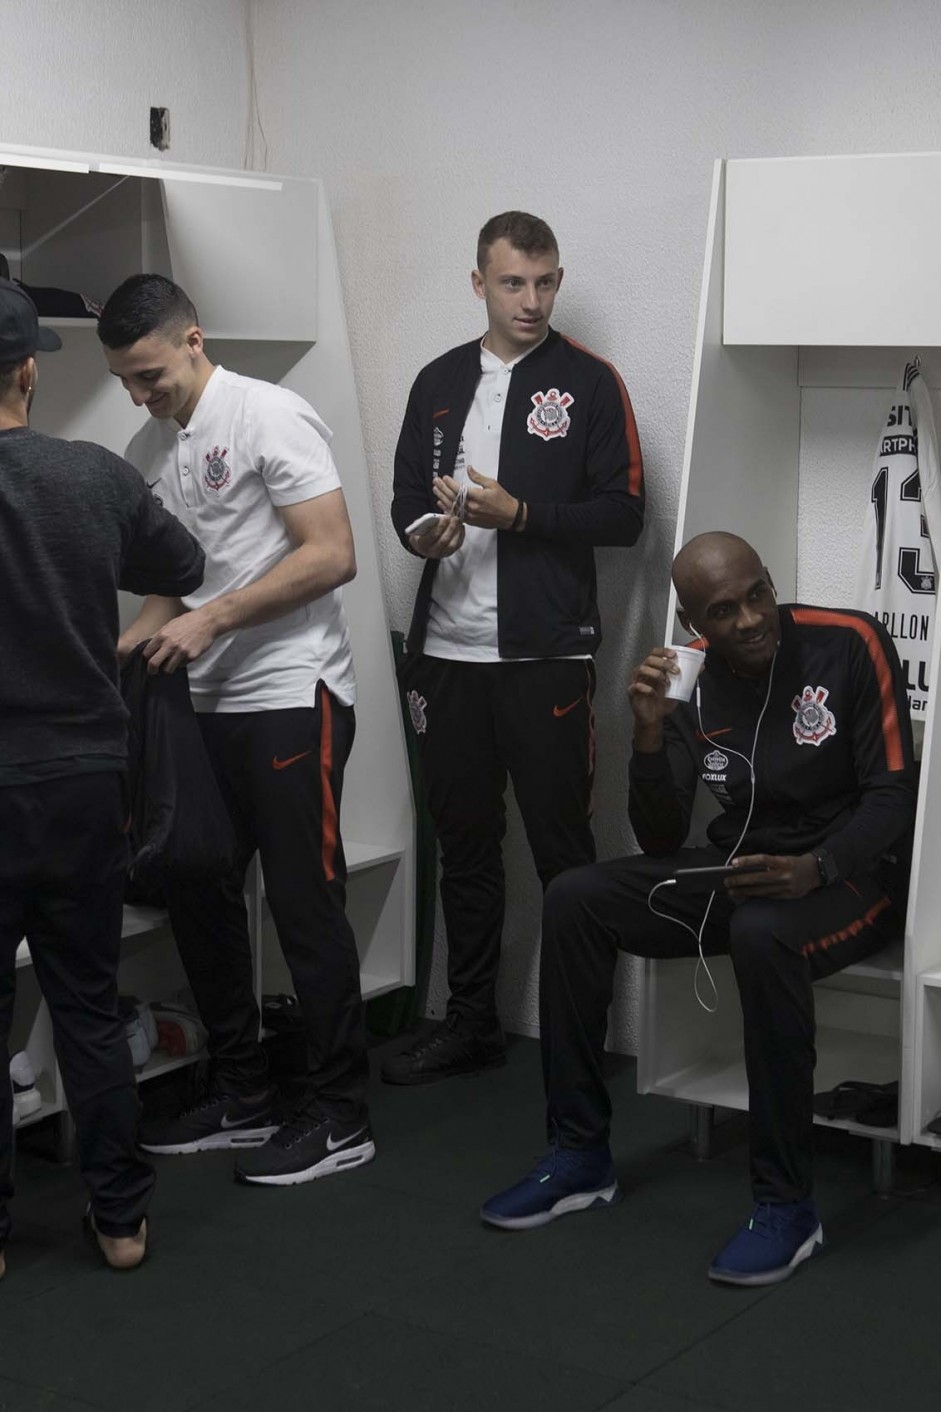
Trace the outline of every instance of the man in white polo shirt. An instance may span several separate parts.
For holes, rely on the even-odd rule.
[[[489,220],[480,232],[472,288],[487,308],[487,334],[449,351],[421,370],[412,388],[395,456],[393,521],[404,547],[426,560],[411,624],[404,678],[442,858],[441,896],[448,938],[449,1003],[444,1021],[382,1067],[385,1081],[416,1085],[504,1063],[504,1040],[495,1007],[504,905],[503,856],[506,777],[510,776],[543,888],[561,871],[596,858],[590,820],[594,755],[592,658],[601,641],[593,551],[595,545],[632,546],[643,526],[644,496],[641,452],[629,396],[615,368],[548,324],[562,278],[556,237],[543,219],[511,210]]]
[[[119,645],[124,652],[145,639],[151,671],[172,671],[185,664],[202,734],[239,840],[238,866],[231,876],[200,879],[198,886],[174,883],[167,898],[173,929],[209,1040],[211,1082],[193,1108],[142,1128],[141,1145],[150,1152],[183,1153],[238,1147],[237,1179],[253,1183],[288,1186],[369,1161],[375,1155],[364,1097],[368,1068],[356,946],[345,912],[345,860],[338,826],[344,766],[353,740],[355,683],[340,587],[356,574],[352,534],[326,427],[307,403],[286,389],[229,372],[208,360],[194,307],[182,289],[158,275],[127,279],[109,299],[98,326],[109,367],[150,418],[126,451],[154,493],[197,537],[207,552],[203,588],[184,599],[148,598]],[[261,856],[268,900],[308,1030],[309,1067],[303,1099],[281,1122],[275,1115],[256,1006],[243,886],[245,871],[256,848]]]

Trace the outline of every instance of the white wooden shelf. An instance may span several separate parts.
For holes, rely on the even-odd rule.
[[[932,300],[924,300],[924,266],[900,257],[897,236],[883,222],[884,201],[871,199],[873,191],[918,191],[906,204],[906,242],[932,247],[941,201],[941,154],[716,162],[710,207],[675,548],[702,532],[722,527],[746,538],[766,556],[783,602],[797,598],[799,509],[838,525],[854,524],[862,509],[836,499],[831,462],[842,453],[825,418],[815,422],[806,408],[814,394],[852,399],[864,388],[884,399],[897,378],[901,357],[920,352],[927,374],[937,385],[941,336]],[[937,632],[931,670],[933,708],[925,722],[910,894],[903,941],[815,985],[818,1062],[814,1088],[822,1092],[850,1079],[900,1085],[898,1128],[876,1129],[840,1119],[831,1124],[870,1138],[921,1142],[941,1151],[941,1137],[926,1133],[926,1125],[941,1109],[941,882],[936,840],[941,836],[941,749],[931,747],[940,701],[941,634]],[[742,1108],[747,1103],[739,1008],[731,967],[718,961],[722,1012],[708,1017],[696,1007],[688,963],[646,961],[641,1009],[638,1087],[698,1104]],[[664,641],[674,641],[675,592],[670,593]]]
[[[145,934],[168,924],[168,917],[164,910],[152,907],[126,905],[123,910],[122,938],[127,938],[140,934]],[[30,966],[33,962],[25,939],[18,944],[16,955],[16,967]]]
[[[822,1025],[817,1031],[817,1063],[814,1082],[815,1092],[825,1092],[850,1079],[871,1083],[885,1084],[899,1078],[899,1045],[892,1037],[859,1033]],[[672,1074],[665,1075],[648,1091],[689,1102],[746,1111],[748,1102],[744,1060],[740,1044],[731,1044]],[[822,1123],[833,1126],[838,1124],[821,1118]]]
[[[152,1053],[151,1057],[145,1065],[135,1071],[136,1079],[139,1084],[198,1062],[206,1058],[206,1052],[202,1050],[190,1055],[175,1057],[160,1049],[156,1049]]]
[[[59,1115],[64,1111],[62,1106],[53,1101],[49,1102],[44,1101],[42,1107],[35,1112],[21,1119],[14,1131],[22,1131],[48,1118]]]
[[[349,842],[344,838],[343,845],[348,874],[350,875],[390,863],[395,864],[402,862],[406,849],[373,844]],[[261,886],[262,896],[267,896],[262,869],[258,869],[261,874]]]
[[[402,860],[404,849],[365,843],[349,842],[344,839],[344,851],[346,858],[348,872],[351,873],[390,862],[397,863]]]
[[[873,956],[838,973],[832,979],[837,980],[840,976],[851,977],[856,976],[901,983],[904,975],[904,943],[900,940],[891,944]]]
[[[155,907],[140,905],[124,905],[123,916],[122,937],[126,938],[142,933],[146,933],[169,924],[166,911]]]
[[[361,969],[361,989],[364,1000],[373,999],[398,989],[401,983],[396,976],[378,976]]]
[[[404,730],[381,584],[373,514],[333,230],[322,184],[314,180],[185,167],[89,154],[0,145],[0,165],[8,169],[0,194],[0,242],[14,277],[28,284],[76,290],[101,303],[132,272],[158,272],[183,285],[197,307],[213,359],[234,371],[280,383],[309,401],[333,432],[332,449],[341,477],[356,544],[357,578],[343,590],[358,684],[356,740],[343,778],[342,831],[348,867],[347,910],[359,947],[363,995],[378,995],[414,982],[414,814]],[[44,317],[39,322],[62,332],[63,351],[45,359],[32,424],[40,432],[99,443],[120,454],[146,417],[109,373],[95,333],[96,319]],[[164,998],[186,983],[164,911],[128,906],[124,912],[120,990],[147,1000]],[[18,991],[13,1038],[51,1078],[51,1111],[64,1107],[47,1014],[25,944],[17,950]],[[257,994],[291,988],[254,867],[247,888]],[[138,1075],[141,1082],[191,1061],[157,1053]],[[121,626],[135,617],[140,601],[121,594]],[[266,278],[245,281],[262,251]]]

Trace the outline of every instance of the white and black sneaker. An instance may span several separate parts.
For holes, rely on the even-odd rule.
[[[283,1125],[261,1146],[239,1158],[234,1173],[236,1180],[244,1183],[283,1186],[304,1183],[368,1163],[376,1154],[368,1118],[365,1114],[357,1120],[343,1121],[312,1103]]]
[[[267,1088],[254,1097],[242,1097],[211,1090],[191,1106],[174,1116],[144,1120],[138,1136],[138,1145],[145,1151],[156,1154],[188,1154],[213,1150],[260,1146],[279,1130],[274,1110],[274,1093]]]
[[[37,1085],[35,1072],[25,1051],[20,1051],[11,1058],[9,1068],[13,1094],[14,1125],[18,1124],[21,1120],[38,1112],[42,1106],[42,1098]]]
[[[148,1012],[146,1017],[141,1011],[141,1004],[134,996],[119,996],[118,1001],[119,1014],[125,1028],[125,1033],[134,1067],[138,1069],[144,1067],[150,1060],[152,1053],[152,1046],[148,1031],[148,1021],[153,1022]]]

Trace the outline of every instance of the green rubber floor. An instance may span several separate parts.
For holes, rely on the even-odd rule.
[[[512,1038],[507,1068],[413,1090],[373,1084],[371,1099],[377,1158],[369,1167],[292,1189],[244,1188],[231,1181],[232,1156],[222,1153],[159,1159],[150,1254],[140,1270],[121,1276],[106,1269],[79,1229],[85,1199],[77,1171],[21,1149],[6,1277],[0,1284],[0,1411],[251,1409],[279,1412],[691,1412],[701,1408],[745,1412],[867,1412],[909,1401],[935,1407],[941,1394],[941,1162],[925,1153],[902,1153],[894,1195],[882,1200],[871,1193],[869,1143],[834,1132],[820,1135],[817,1192],[827,1242],[822,1252],[783,1285],[757,1292],[714,1288],[705,1277],[709,1259],[750,1210],[741,1121],[719,1127],[719,1155],[699,1163],[689,1153],[685,1107],[636,1095],[633,1062],[613,1059],[614,1154],[626,1197],[618,1207],[566,1217],[543,1230],[512,1234],[485,1229],[476,1214],[482,1199],[522,1176],[544,1147],[538,1045]],[[386,1048],[373,1050],[375,1075]]]

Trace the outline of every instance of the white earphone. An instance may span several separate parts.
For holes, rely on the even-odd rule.
[[[756,781],[754,765],[761,726],[770,701],[777,655],[776,648],[770,667],[767,690],[756,724],[750,755],[735,750],[723,741],[720,746],[705,730],[702,722],[700,684],[697,678],[695,690],[696,713],[700,736],[718,749],[743,761],[749,770],[750,788],[750,801],[745,822],[738,838],[727,856],[726,863],[731,863],[747,834],[755,805]],[[651,912],[682,927],[695,937],[699,953],[694,979],[694,994],[699,1005],[710,1014],[718,1010],[718,994],[716,985],[703,951],[703,937],[715,896],[715,891],[709,897],[698,933],[682,919],[656,909],[652,901],[654,894],[672,880],[666,879],[653,886],[648,896],[648,907]],[[700,970],[704,970],[712,991],[713,1003],[709,1005],[700,993]],[[694,625],[690,622],[690,629],[697,631]]]

